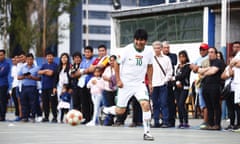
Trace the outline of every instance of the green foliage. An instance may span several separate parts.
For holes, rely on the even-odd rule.
[[[43,56],[44,52],[43,51],[43,47],[42,43],[43,37],[43,18],[44,20],[43,13],[43,0],[5,0],[8,2],[3,4],[0,0],[0,13],[2,13],[3,9],[6,5],[12,8],[9,13],[11,17],[5,18],[12,21],[7,28],[7,31],[14,39],[10,41],[10,51],[12,52],[16,46],[20,45],[24,51],[28,52],[30,47],[36,48],[37,56]],[[58,25],[57,21],[58,16],[65,12],[71,13],[72,9],[74,8],[76,4],[80,2],[80,0],[44,0],[47,1],[46,12],[46,46],[58,43],[58,37],[57,33],[59,24]],[[37,19],[33,24],[31,17],[32,13],[37,13]],[[3,18],[0,17],[0,35],[1,33]]]

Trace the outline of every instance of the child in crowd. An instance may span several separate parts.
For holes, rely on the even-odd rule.
[[[100,67],[96,67],[93,74],[95,75],[89,80],[89,82],[87,84],[87,88],[90,88],[91,95],[92,101],[94,105],[94,109],[93,116],[92,120],[88,123],[87,122],[87,126],[94,126],[98,123],[97,122],[99,115],[99,110],[102,99],[102,94],[104,87],[104,81],[101,76],[102,72],[101,68]]]
[[[61,123],[63,123],[64,114],[68,112],[70,108],[71,98],[71,96],[69,90],[70,89],[68,84],[64,84],[62,90],[61,94],[60,95],[60,101],[58,105],[58,109],[59,109],[61,113],[60,118]]]

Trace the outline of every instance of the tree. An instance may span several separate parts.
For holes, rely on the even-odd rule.
[[[1,0],[0,3],[0,34],[3,38],[3,47],[6,51],[8,54],[8,34],[7,29],[9,25],[9,21],[8,16],[9,18],[9,12],[10,8],[9,5],[9,1],[7,0]]]
[[[31,47],[35,50],[37,56],[44,56],[47,47],[54,45],[57,45],[58,41],[58,28],[59,24],[57,23],[57,19],[63,12],[67,12],[71,13],[71,9],[72,10],[76,4],[80,2],[79,0],[1,0],[1,7],[7,6],[12,8],[9,11],[9,17],[7,17],[8,21],[11,21],[9,25],[5,28],[6,32],[10,34],[10,52],[12,53],[16,52],[16,49],[21,49],[27,52]],[[7,2],[2,4],[2,1],[6,1]],[[44,6],[45,2],[47,4]]]

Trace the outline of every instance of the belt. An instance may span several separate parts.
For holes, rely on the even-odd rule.
[[[37,87],[32,85],[28,86],[22,85],[24,86],[21,86],[26,88],[29,87]]]
[[[184,86],[183,88],[184,90],[188,90],[189,88],[189,86]]]

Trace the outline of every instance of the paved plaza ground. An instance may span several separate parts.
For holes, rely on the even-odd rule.
[[[110,127],[102,126],[88,127],[84,125],[72,126],[65,124],[57,123],[59,124],[47,123],[31,123],[13,122],[9,121],[5,122],[0,122],[0,144],[143,144],[147,143],[152,144],[240,144],[240,133],[231,132],[225,131],[215,131],[199,130],[199,125],[202,121],[199,119],[190,119],[191,128],[189,129],[165,128],[167,129],[157,128],[151,129],[152,134],[156,139],[153,141],[143,141],[143,127],[131,128],[127,127],[127,123],[128,125],[130,121],[129,119],[124,127]],[[221,125],[226,126],[229,122],[223,121]]]

